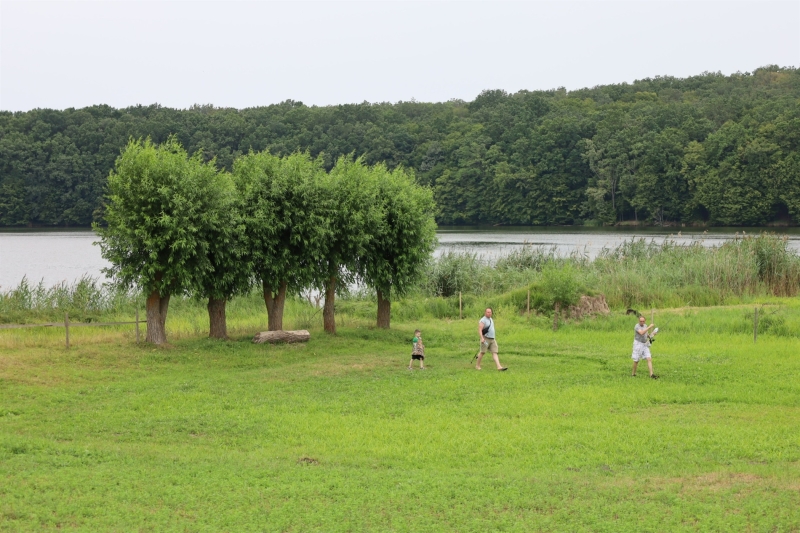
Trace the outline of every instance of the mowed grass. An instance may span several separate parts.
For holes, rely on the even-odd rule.
[[[659,380],[649,380],[643,364],[638,378],[629,378],[633,318],[620,315],[565,325],[554,333],[547,318],[527,319],[499,309],[496,322],[502,362],[511,370],[497,373],[488,359],[479,373],[468,364],[477,347],[477,319],[396,321],[390,331],[374,330],[363,317],[342,317],[338,336],[331,337],[314,327],[308,345],[256,346],[240,328],[231,342],[217,342],[183,332],[166,349],[132,343],[132,329],[76,329],[71,350],[63,349],[63,330],[0,333],[0,450],[0,531],[174,531],[800,531],[800,342],[794,329],[798,300],[781,300],[781,334],[762,334],[755,346],[744,309],[668,310],[655,316],[664,328],[652,350]],[[428,371],[406,371],[414,328],[424,330]],[[184,327],[191,319],[174,317]]]

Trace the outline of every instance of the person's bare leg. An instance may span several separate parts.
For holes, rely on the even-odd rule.
[[[636,372],[638,365],[638,361],[634,361],[633,364],[632,372],[632,376],[636,376]]]
[[[481,362],[484,355],[484,352],[479,352],[478,356],[477,357],[476,369],[481,370]]]
[[[654,373],[653,370],[652,360],[649,358],[648,357],[647,362],[650,376],[653,376]]]
[[[493,358],[497,368],[499,370],[503,368],[501,364],[500,363],[498,353],[495,352],[491,354]]]
[[[420,369],[424,369],[424,360],[422,359],[419,360],[420,365]]]
[[[412,358],[409,363],[408,369],[411,370],[413,369],[413,358]]]

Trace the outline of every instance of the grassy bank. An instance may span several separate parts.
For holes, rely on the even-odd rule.
[[[751,307],[659,309],[655,320],[664,328],[653,348],[659,380],[629,377],[632,318],[621,314],[565,325],[554,333],[546,316],[528,320],[510,308],[498,308],[497,323],[502,360],[510,372],[472,371],[468,363],[476,347],[475,316],[468,320],[436,319],[419,309],[426,299],[397,304],[393,330],[372,330],[366,301],[343,304],[338,337],[328,337],[315,325],[311,307],[294,300],[287,319],[292,327],[310,319],[311,343],[287,346],[252,346],[249,335],[263,327],[264,311],[254,314],[244,300],[231,310],[232,342],[213,342],[202,337],[207,330],[201,308],[177,308],[168,323],[171,345],[162,349],[132,344],[132,328],[76,329],[73,349],[65,351],[57,331],[0,331],[0,530],[316,531],[794,531],[800,528],[800,390],[796,378],[800,369],[800,301],[771,298],[760,310],[783,318],[783,330],[764,333],[755,345],[746,324]],[[406,371],[413,328],[424,329],[428,371]]]

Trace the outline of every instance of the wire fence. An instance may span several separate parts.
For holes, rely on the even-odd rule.
[[[95,327],[125,325],[135,325],[136,338],[136,342],[140,343],[140,331],[139,324],[146,323],[146,320],[140,320],[138,308],[134,321],[108,322],[90,322],[86,323],[76,322],[70,322],[68,313],[65,313],[63,322],[53,322],[33,324],[4,324],[0,325],[0,330],[7,329],[33,328],[44,327],[65,327],[65,345],[68,350],[70,347],[70,339],[69,332],[70,328],[79,327]]]

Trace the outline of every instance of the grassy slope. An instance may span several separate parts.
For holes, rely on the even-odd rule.
[[[621,316],[567,326],[553,334],[541,320],[531,329],[522,318],[499,315],[497,322],[502,361],[511,371],[469,370],[469,360],[476,346],[474,321],[397,323],[391,331],[375,331],[359,318],[346,319],[338,337],[330,338],[315,329],[308,345],[253,346],[245,335],[228,344],[185,336],[163,350],[130,344],[130,332],[76,330],[71,351],[60,348],[58,332],[25,333],[35,340],[25,346],[17,332],[0,332],[7,340],[0,359],[0,530],[64,530],[471,531],[743,531],[795,531],[800,529],[800,342],[796,336],[762,336],[754,347],[751,334],[702,333],[725,330],[720,324],[742,322],[741,309],[711,309],[664,314],[665,331],[653,348],[659,381],[629,377],[632,319]],[[428,371],[406,371],[412,330],[422,325],[426,341]]]

